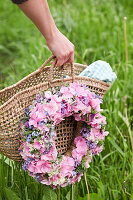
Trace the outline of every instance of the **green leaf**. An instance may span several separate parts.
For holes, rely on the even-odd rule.
[[[71,191],[69,191],[66,196],[66,199],[68,200],[72,200],[70,199],[71,193]]]
[[[130,200],[133,200],[133,193],[130,197]]]
[[[25,198],[26,200],[30,200],[28,197],[28,193],[27,186],[25,188]]]
[[[101,196],[99,194],[95,193],[91,193],[90,196],[90,200],[103,200],[103,198],[101,198]]]
[[[113,138],[109,137],[108,138],[108,139],[110,142],[120,154],[124,157],[124,153],[114,140]]]
[[[54,190],[48,186],[48,188],[46,185],[45,189],[45,193],[42,198],[42,200],[57,200],[57,196]]]
[[[16,194],[16,193],[9,188],[4,188],[4,192],[7,200],[21,200]]]
[[[89,200],[103,200],[103,198],[101,198],[101,196],[99,194],[95,193],[90,193],[89,196]],[[88,194],[87,194],[83,197],[79,197],[78,200],[88,200]]]
[[[100,180],[98,183],[98,188],[99,186],[98,191],[99,196],[100,195],[100,193],[103,198],[105,196],[104,191],[104,186],[102,182]]]

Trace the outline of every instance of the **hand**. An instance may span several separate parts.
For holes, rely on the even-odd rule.
[[[47,40],[46,41],[48,47],[51,51],[54,56],[56,56],[57,60],[56,66],[60,66],[66,63],[70,63],[74,61],[74,46],[61,32],[57,29],[54,34],[52,38],[53,39]]]

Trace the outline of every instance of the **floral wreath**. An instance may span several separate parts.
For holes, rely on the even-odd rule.
[[[21,155],[24,161],[22,168],[27,171],[29,175],[35,178],[37,182],[48,185],[52,186],[54,188],[61,186],[62,187],[73,183],[79,182],[83,173],[86,169],[90,167],[89,163],[91,162],[93,155],[98,155],[103,149],[103,141],[108,133],[104,127],[106,123],[106,117],[101,114],[102,109],[100,109],[100,105],[102,101],[101,97],[92,92],[90,92],[88,86],[81,84],[78,82],[73,82],[64,86],[54,87],[46,91],[36,95],[36,100],[34,100],[32,105],[25,109],[24,114],[24,118],[20,121],[21,139],[21,145],[19,149]],[[61,122],[65,118],[63,117],[73,116],[76,121],[84,121],[85,125],[80,132],[82,134],[74,139],[75,149],[72,150],[72,157],[62,155],[58,153],[55,144],[56,134],[55,129],[55,125]]]

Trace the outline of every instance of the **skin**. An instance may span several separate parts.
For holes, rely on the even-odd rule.
[[[74,60],[74,45],[60,32],[56,26],[51,14],[49,8],[47,1],[48,0],[29,0],[21,4],[17,4],[20,9],[24,12],[26,16],[32,20],[32,21],[43,35],[46,41],[46,43],[48,47],[51,51],[54,56],[56,56],[57,62],[56,61],[56,66],[60,66],[66,63],[75,61]]]

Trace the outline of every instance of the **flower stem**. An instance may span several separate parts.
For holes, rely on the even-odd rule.
[[[72,184],[72,200],[74,200],[74,184]]]
[[[89,196],[89,190],[87,181],[86,172],[84,172],[85,181],[88,194],[88,200],[90,199]]]
[[[60,187],[59,185],[58,194],[58,200],[60,200]]]
[[[124,17],[124,34],[125,46],[125,50],[126,64],[126,71],[128,68],[128,53],[127,40],[127,36],[126,23],[127,17]]]
[[[133,180],[133,136],[130,123],[128,119],[127,107],[127,103],[126,105],[125,112],[126,118],[126,122],[129,134],[129,136],[131,144],[131,152],[132,150],[131,159],[131,177]],[[131,197],[133,194],[133,182],[131,182],[131,192],[132,190]]]

